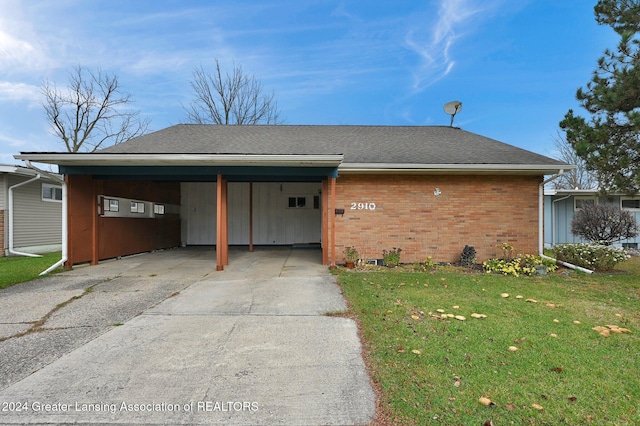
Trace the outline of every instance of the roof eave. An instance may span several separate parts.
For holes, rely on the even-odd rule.
[[[550,175],[575,168],[575,166],[564,164],[457,164],[417,164],[395,163],[343,163],[344,156],[340,154],[318,154],[312,155],[288,154],[142,154],[120,153],[116,154],[100,153],[22,153],[13,157],[19,160],[28,160],[33,162],[63,166],[224,166],[269,166],[292,167],[338,167],[339,173],[398,173],[421,174],[513,174]]]
[[[21,166],[7,165],[0,165],[0,173],[6,173],[10,174],[30,177],[35,176],[39,174],[38,172],[32,169],[25,167]],[[50,172],[51,175],[59,176],[54,172]]]
[[[575,168],[573,165],[540,165],[518,164],[406,164],[384,163],[342,163],[338,169],[340,174],[359,173],[390,173],[413,174],[513,174],[546,175],[555,174]]]
[[[84,154],[72,153],[24,153],[14,156],[16,159],[48,164],[55,164],[61,166],[201,166],[205,165],[212,166],[230,165],[235,166],[257,166],[336,167],[343,161],[343,155],[302,155],[288,154],[284,155],[228,154],[107,154],[103,153],[99,154],[91,153]]]
[[[18,174],[32,176],[36,174],[33,170],[22,167],[11,165],[0,165],[0,173]]]

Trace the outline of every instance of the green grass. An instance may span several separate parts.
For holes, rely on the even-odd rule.
[[[544,277],[520,278],[457,272],[419,273],[390,271],[341,273],[338,278],[353,314],[358,318],[371,376],[381,395],[379,424],[480,425],[491,419],[495,425],[517,424],[548,425],[567,424],[632,425],[640,422],[640,259],[635,258],[620,265],[616,273],[588,275],[572,272],[567,276],[556,274]],[[595,326],[612,324],[631,329],[631,333],[613,334],[608,338],[591,329]],[[467,317],[465,321],[435,318],[437,309]],[[489,398],[496,406],[484,406],[478,401],[480,397]],[[473,312],[488,315],[483,319],[470,318]],[[518,352],[508,351],[509,346],[517,346]],[[510,293],[508,298],[501,297],[501,293]]]
[[[31,280],[38,277],[40,273],[47,269],[61,259],[61,252],[47,253],[38,258],[28,257],[0,257],[0,289],[8,287],[12,285]]]

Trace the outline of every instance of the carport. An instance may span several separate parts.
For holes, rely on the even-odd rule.
[[[95,264],[102,260],[147,251],[177,246],[182,243],[181,228],[186,223],[180,208],[182,201],[181,186],[188,183],[214,183],[215,211],[216,269],[220,271],[229,263],[229,183],[241,184],[248,189],[248,196],[242,204],[243,214],[248,215],[248,235],[243,244],[252,252],[254,243],[254,218],[264,213],[254,206],[254,184],[271,183],[282,185],[289,183],[316,183],[320,188],[317,202],[321,215],[321,240],[323,264],[335,264],[335,232],[333,228],[333,215],[327,214],[335,209],[335,182],[338,166],[344,157],[340,154],[331,155],[253,154],[141,154],[100,152],[93,153],[23,153],[15,158],[25,160],[30,166],[34,162],[58,165],[60,173],[65,176],[66,196],[63,201],[68,207],[67,223],[69,251],[66,255],[66,266],[88,262]]]

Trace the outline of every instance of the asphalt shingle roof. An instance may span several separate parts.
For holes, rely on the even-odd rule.
[[[561,165],[565,163],[514,146],[457,128],[442,126],[362,126],[340,125],[253,125],[249,126],[180,124],[101,150],[100,153],[121,154],[255,154],[259,155],[276,154],[344,154],[343,163],[418,164],[428,165],[447,164],[470,164]]]

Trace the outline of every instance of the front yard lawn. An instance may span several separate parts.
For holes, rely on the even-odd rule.
[[[32,257],[0,257],[0,289],[8,287],[15,284],[25,282],[37,278],[39,274],[61,259],[61,252],[54,252],[45,254],[38,258]]]
[[[350,306],[350,312],[359,322],[369,371],[380,397],[377,424],[432,425],[481,425],[490,421],[495,425],[555,425],[560,424],[631,425],[640,423],[640,258],[634,258],[621,264],[615,272],[589,275],[563,270],[548,276],[519,278],[455,271],[428,273],[399,272],[395,270],[340,273],[338,279]],[[592,329],[598,325],[610,331],[609,338]],[[607,326],[618,326],[626,331],[617,333]],[[442,318],[444,313],[466,318]],[[487,318],[472,318],[474,312]]]

